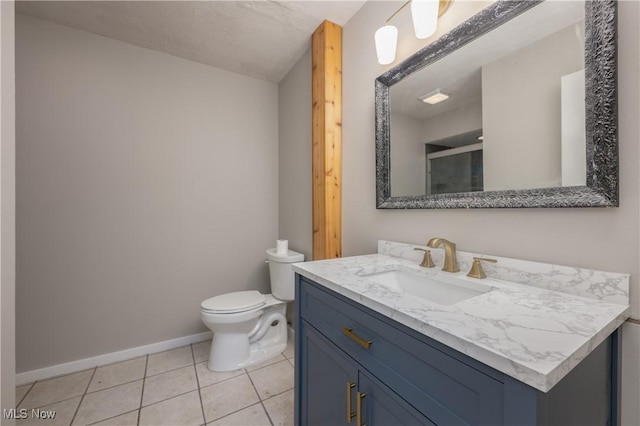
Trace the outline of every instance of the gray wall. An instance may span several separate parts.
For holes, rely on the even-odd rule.
[[[289,247],[293,250],[303,253],[308,261],[312,258],[313,249],[312,234],[312,196],[311,192],[312,180],[312,141],[311,122],[312,112],[311,83],[311,52],[309,49],[280,82],[278,88],[279,140],[278,154],[279,158],[279,238],[289,240]]]
[[[278,143],[277,86],[272,84],[22,15],[16,15],[17,127],[17,372],[21,372],[207,331],[199,319],[200,301],[225,292],[249,289],[268,291],[268,271],[264,262],[266,249],[276,244],[278,220]]]
[[[640,316],[640,295],[638,289],[638,275],[640,268],[640,236],[639,232],[640,192],[638,188],[639,141],[640,91],[638,83],[639,52],[639,4],[635,2],[619,2],[619,81],[621,204],[620,208],[600,209],[507,209],[385,211],[375,209],[374,79],[388,68],[377,64],[373,36],[377,28],[396,10],[398,3],[384,2],[367,2],[343,29],[343,255],[348,256],[375,252],[378,238],[423,244],[431,237],[439,236],[451,239],[462,250],[612,271],[631,273],[633,316]],[[639,325],[627,324],[623,336],[624,357],[623,366],[624,387],[623,424],[640,424],[640,412],[638,408],[640,380],[636,366],[640,350],[632,336],[638,333]],[[455,2],[440,21],[438,33],[426,41],[414,38],[410,23],[399,25],[398,57],[394,65],[473,14],[487,3],[473,2]],[[281,211],[301,206],[280,204]],[[296,115],[287,118],[293,122],[300,118]],[[290,161],[305,161],[302,157]]]
[[[0,6],[0,91],[1,95],[0,118],[0,179],[1,183],[0,238],[0,301],[0,409],[15,408],[15,270],[15,108],[14,5],[14,1],[1,1]],[[15,420],[3,419],[0,424],[15,424]]]

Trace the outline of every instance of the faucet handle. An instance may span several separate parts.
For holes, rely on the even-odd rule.
[[[473,263],[471,269],[467,275],[468,276],[474,278],[483,279],[487,277],[483,270],[482,266],[481,261],[491,262],[492,263],[496,263],[497,261],[496,259],[486,258],[473,257]]]
[[[420,265],[421,267],[425,267],[430,268],[434,267],[435,265],[431,257],[430,250],[419,248],[414,248],[414,250],[418,251],[422,251],[425,253],[423,259],[422,263]]]

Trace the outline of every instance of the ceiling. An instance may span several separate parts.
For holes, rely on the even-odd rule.
[[[270,0],[254,1],[228,1],[16,1],[16,11],[71,27],[241,74],[273,82],[279,82],[310,46],[310,38],[314,30],[326,19],[342,26],[363,6],[365,0],[341,1],[274,1]]]

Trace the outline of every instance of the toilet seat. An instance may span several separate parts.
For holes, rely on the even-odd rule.
[[[207,299],[201,303],[201,310],[207,313],[228,314],[244,312],[253,310],[262,306],[266,303],[265,297],[266,296],[257,291],[253,290],[254,291],[243,291],[224,294]]]

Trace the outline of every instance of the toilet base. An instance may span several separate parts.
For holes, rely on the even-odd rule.
[[[273,322],[278,324],[269,326],[263,337],[252,343],[246,333],[218,333],[214,332],[212,341],[211,350],[207,366],[209,370],[218,372],[231,371],[249,367],[263,362],[277,356],[286,349],[287,343],[288,333],[286,321],[281,320]],[[284,304],[276,309],[284,314],[285,306]],[[280,318],[284,318],[281,314]]]
[[[211,365],[212,363],[210,358],[207,366],[209,370],[218,372],[229,371],[245,368],[261,363],[277,356],[285,350],[287,345],[286,340],[284,343],[280,343],[271,347],[260,349],[262,348],[256,348],[250,351],[250,357],[246,361],[232,367],[229,367],[225,369],[216,369],[216,367]]]

